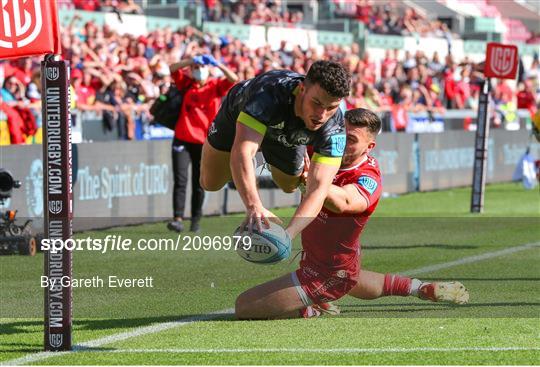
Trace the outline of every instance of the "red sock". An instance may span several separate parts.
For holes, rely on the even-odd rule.
[[[410,294],[411,284],[412,280],[410,278],[388,273],[385,276],[384,282],[383,291],[384,296],[409,296]]]

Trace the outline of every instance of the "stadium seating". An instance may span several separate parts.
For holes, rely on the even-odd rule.
[[[205,21],[189,18],[179,19],[146,15],[116,14],[104,11],[98,12],[74,10],[68,1],[61,2],[60,20],[65,28],[64,55],[74,63],[73,80],[88,78],[83,84],[85,89],[78,88],[77,111],[83,111],[82,122],[98,119],[112,105],[96,100],[96,90],[115,80],[123,86],[126,110],[134,111],[135,131],[121,138],[145,137],[154,128],[144,127],[148,108],[157,94],[156,89],[170,82],[167,75],[167,64],[185,56],[186,45],[198,43],[189,53],[211,52],[238,72],[242,79],[270,69],[290,67],[297,72],[305,72],[312,57],[319,57],[340,60],[348,65],[356,83],[363,79],[362,95],[351,96],[360,104],[366,103],[382,113],[389,108],[378,102],[385,82],[393,80],[392,104],[399,104],[401,90],[417,84],[407,73],[419,65],[428,68],[420,84],[425,95],[433,83],[440,92],[435,96],[445,107],[454,108],[457,104],[445,93],[449,75],[459,84],[461,69],[483,60],[486,42],[481,38],[488,34],[495,41],[504,34],[506,41],[518,43],[524,64],[527,68],[539,50],[537,46],[524,44],[531,36],[524,23],[517,19],[501,19],[499,5],[505,9],[508,5],[490,4],[484,0],[448,0],[430,4],[414,1],[415,12],[409,12],[409,16],[422,18],[439,9],[449,9],[447,14],[477,15],[466,19],[463,35],[471,37],[462,41],[457,33],[430,33],[430,37],[420,34],[391,35],[370,33],[370,24],[355,19],[335,18],[347,32],[324,31],[311,24],[311,28],[291,28],[286,24],[269,24],[255,25]],[[382,76],[386,53],[401,50],[392,57],[402,73],[399,77],[395,69],[390,76]],[[330,2],[336,12],[356,18],[356,5],[346,1]],[[2,64],[6,78],[18,69],[16,61]],[[431,107],[426,97],[417,95],[416,109],[425,110]],[[366,1],[366,9],[372,14],[380,14],[383,9]],[[28,94],[17,97],[22,104],[35,87],[25,81]],[[433,69],[430,63],[436,51],[441,64]],[[113,52],[104,43],[115,44],[123,43],[122,47]],[[388,8],[401,15],[405,8]],[[361,59],[366,50],[371,55],[368,61]],[[293,64],[284,63],[294,53]],[[453,60],[444,60],[451,49]],[[185,26],[201,24],[200,30]],[[165,137],[171,136],[161,132],[154,135]],[[424,27],[421,19],[417,27]],[[444,70],[449,70],[449,74],[443,76]],[[78,19],[72,24],[75,14]],[[87,131],[99,131],[93,128]]]

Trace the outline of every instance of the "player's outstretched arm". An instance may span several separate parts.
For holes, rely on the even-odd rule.
[[[328,194],[324,203],[325,208],[335,213],[346,214],[359,214],[365,211],[369,205],[365,197],[361,195],[358,189],[355,185],[350,184],[342,187],[335,185],[331,185],[329,189]]]
[[[255,172],[253,165],[253,160],[262,142],[264,136],[255,130],[241,123],[237,123],[235,138],[231,152],[230,166],[231,172],[236,188],[239,193],[246,208],[246,219],[243,224],[248,226],[250,230],[254,228],[262,231],[262,224],[269,225],[268,220],[272,220],[279,223],[282,222],[269,211],[263,207],[257,188]]]
[[[306,193],[287,228],[286,229],[292,239],[305,228],[319,213],[328,194],[328,191],[339,168],[340,158],[328,158],[332,162],[324,163],[312,161],[308,172]]]

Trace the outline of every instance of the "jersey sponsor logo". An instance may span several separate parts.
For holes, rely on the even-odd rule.
[[[291,134],[289,140],[294,143],[298,145],[306,145],[310,142],[310,137],[309,133],[304,130],[298,130]]]
[[[331,155],[334,156],[341,156],[343,155],[346,143],[346,136],[343,134],[337,134],[339,135],[335,135],[331,136]]]
[[[322,210],[321,210],[316,218],[317,221],[323,224],[326,224],[327,222],[328,217],[329,217],[327,213]]]
[[[378,183],[372,178],[368,176],[361,176],[358,180],[358,184],[368,191],[371,194],[373,194],[377,188],[378,187]]]
[[[277,141],[281,143],[284,146],[290,148],[294,146],[294,145],[288,142],[287,139],[286,135],[282,134],[277,137]]]

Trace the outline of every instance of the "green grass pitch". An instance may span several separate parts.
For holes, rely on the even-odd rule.
[[[540,359],[540,197],[537,190],[525,191],[519,184],[500,184],[487,187],[485,214],[469,215],[470,189],[411,194],[381,200],[376,214],[369,223],[362,238],[363,253],[362,267],[373,271],[408,273],[427,280],[460,280],[470,289],[471,299],[467,306],[452,306],[425,302],[415,298],[387,297],[372,302],[345,297],[337,302],[342,311],[340,316],[306,320],[234,321],[230,312],[237,295],[247,288],[296,269],[298,259],[272,266],[260,266],[245,262],[232,251],[139,251],[98,253],[82,251],[74,252],[74,277],[117,275],[127,277],[154,276],[154,287],[141,289],[74,288],[74,344],[78,346],[77,352],[40,355],[42,345],[43,291],[38,284],[43,265],[42,253],[35,257],[9,256],[0,257],[0,364],[22,358],[21,363],[51,365],[240,364],[333,364],[445,364],[458,365],[537,364]],[[110,233],[128,238],[177,238],[161,223],[76,234],[76,237],[104,237]],[[202,235],[229,235],[242,219],[237,215],[204,219]],[[292,214],[292,208],[275,211],[284,218]],[[425,267],[440,264],[431,270]]]

